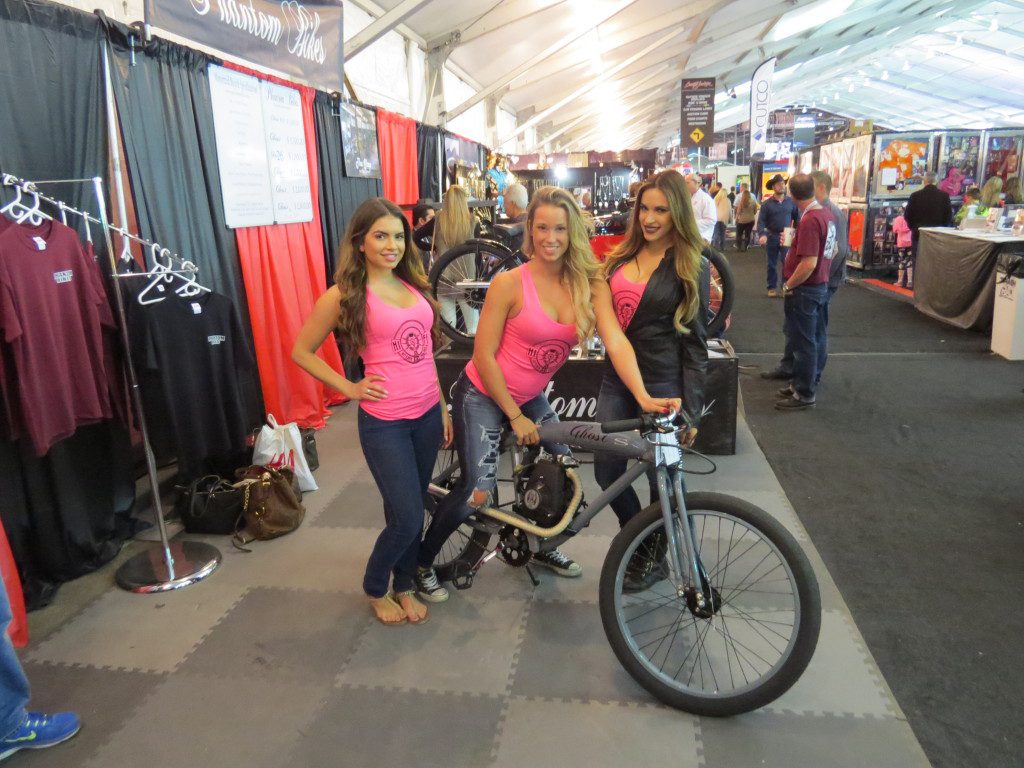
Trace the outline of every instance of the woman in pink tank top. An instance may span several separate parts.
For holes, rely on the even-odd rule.
[[[433,357],[434,344],[439,340],[436,303],[429,297],[421,258],[411,238],[410,225],[398,207],[381,197],[366,200],[355,212],[342,243],[335,283],[319,300],[295,342],[292,355],[295,362],[317,379],[359,402],[358,425],[360,441],[368,467],[382,495],[386,525],[377,540],[367,564],[363,586],[378,620],[388,625],[426,622],[428,609],[416,598],[416,574],[422,527],[424,497],[439,445],[452,443],[452,424],[443,400]],[[354,382],[331,367],[315,353],[336,329],[346,351],[358,353],[366,375]],[[448,591],[436,583],[423,585],[419,596],[434,603],[447,599]]]
[[[532,258],[528,264],[495,277],[488,290],[477,328],[473,358],[452,389],[452,407],[461,473],[460,484],[440,503],[420,550],[420,578],[435,579],[431,565],[446,540],[474,510],[484,503],[494,488],[502,427],[506,419],[511,425],[520,444],[534,445],[539,442],[538,424],[557,419],[543,391],[575,345],[585,343],[594,329],[594,313],[591,303],[591,281],[597,270],[579,207],[570,192],[552,186],[537,190],[528,210],[522,250]],[[533,562],[548,567],[563,576],[579,576],[582,568],[563,554],[555,550],[534,557]],[[566,446],[545,445],[551,452],[568,453]]]

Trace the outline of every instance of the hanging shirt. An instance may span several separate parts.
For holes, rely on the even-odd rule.
[[[112,418],[107,373],[104,366],[103,327],[115,327],[97,267],[82,248],[76,232],[61,223],[47,220],[38,226],[7,224],[0,235],[0,338],[8,350],[4,367],[5,399],[11,419],[11,438],[28,438],[36,455],[44,456],[54,443],[73,434],[79,426]]]

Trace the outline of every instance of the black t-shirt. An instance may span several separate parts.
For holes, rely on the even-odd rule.
[[[247,410],[239,382],[255,366],[229,297],[214,293],[205,293],[185,299],[169,291],[166,299],[142,306],[135,299],[130,302],[129,320],[134,360],[143,389],[143,398],[154,447],[172,447],[177,456],[181,475],[189,479],[208,472],[227,473],[244,451],[248,428],[246,417]]]

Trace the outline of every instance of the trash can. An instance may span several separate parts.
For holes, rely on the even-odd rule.
[[[1008,253],[1000,255],[997,265],[991,345],[991,350],[1009,360],[1024,360],[1024,256],[1018,253]]]

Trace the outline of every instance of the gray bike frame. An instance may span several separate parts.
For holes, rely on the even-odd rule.
[[[538,427],[542,443],[558,443],[583,451],[608,454],[638,461],[602,492],[570,524],[567,531],[546,541],[545,546],[555,547],[578,533],[599,513],[636,480],[653,468],[656,473],[656,485],[669,545],[669,551],[676,574],[689,573],[698,592],[701,587],[694,537],[689,522],[682,486],[682,452],[674,433],[652,433],[648,439],[636,432],[604,433],[597,422],[549,422]],[[683,563],[670,503],[670,486],[682,524],[682,542],[687,568]],[[682,597],[684,585],[676,584],[677,591]]]

